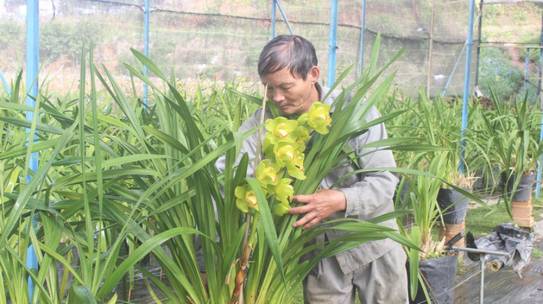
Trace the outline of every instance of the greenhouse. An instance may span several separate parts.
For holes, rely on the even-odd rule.
[[[543,303],[543,93],[543,0],[63,0],[0,0],[0,304],[51,303],[368,303]]]

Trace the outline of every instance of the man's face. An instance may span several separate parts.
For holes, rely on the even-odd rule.
[[[318,79],[319,73],[319,68],[315,66],[309,72],[305,80],[299,75],[293,75],[287,67],[276,72],[265,75],[261,79],[264,85],[267,85],[267,97],[275,103],[282,114],[287,116],[304,113],[310,108],[311,104],[319,98],[315,84]]]

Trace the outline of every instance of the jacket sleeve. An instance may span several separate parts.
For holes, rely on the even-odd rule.
[[[396,176],[389,172],[373,172],[360,175],[354,183],[339,189],[337,189],[343,192],[346,198],[346,205],[345,216],[363,219],[370,219],[394,210],[393,203],[393,197],[398,180]],[[363,169],[390,167],[396,167],[392,152],[389,150],[381,150],[374,148],[365,148],[364,146],[369,143],[387,138],[387,134],[384,124],[380,124],[370,128],[367,132],[359,136],[352,141],[353,148],[357,154],[358,166]],[[379,117],[378,111],[374,108],[372,108],[366,118],[368,122]]]

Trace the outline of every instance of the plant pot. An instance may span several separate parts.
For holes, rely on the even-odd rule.
[[[432,303],[447,304],[454,303],[454,284],[457,266],[457,256],[444,256],[437,258],[422,260],[419,265],[421,274],[424,279],[428,291],[429,291]],[[428,303],[425,298],[424,293],[420,285],[414,301],[412,299],[410,303]]]
[[[533,186],[535,182],[535,175],[533,171],[527,173],[522,176],[515,192],[511,193],[513,191],[514,181],[516,178],[516,174],[510,171],[501,173],[501,184],[503,185],[503,189],[512,195],[512,201],[527,201],[531,198],[531,194],[533,190]]]
[[[483,174],[483,171],[479,170],[475,173],[476,178],[473,184],[473,190],[479,192],[489,193],[493,193],[494,191],[503,189],[501,181],[500,170],[498,166],[493,166],[491,172],[487,173],[487,175]]]
[[[531,195],[533,191],[533,186],[535,182],[535,176],[534,172],[530,172],[522,176],[519,184],[518,187],[512,197],[512,201],[528,201],[531,199]],[[512,190],[513,186],[514,185],[508,185],[508,190]]]
[[[443,189],[443,188],[439,190],[437,198],[438,203],[442,211],[443,217],[445,224],[460,224],[464,222],[469,202],[469,199],[463,195],[459,192],[453,189]]]
[[[441,228],[440,235],[441,238],[445,238],[445,244],[448,244],[450,240],[454,238],[456,235],[460,233],[464,233],[465,229],[465,223],[463,222],[464,223],[454,224],[446,224]],[[461,247],[465,247],[465,239],[466,238],[462,237],[450,246]]]
[[[514,223],[521,227],[532,228],[535,223],[534,219],[532,215],[533,207],[531,199],[533,190],[533,186],[535,182],[535,176],[534,172],[529,172],[521,177],[520,181],[516,190],[511,197],[511,212]],[[514,174],[511,174],[508,180],[507,187],[508,192],[513,192],[513,183],[515,178]]]

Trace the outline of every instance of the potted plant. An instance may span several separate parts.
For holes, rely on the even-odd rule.
[[[470,198],[463,193],[457,190],[458,188],[471,192],[475,178],[471,176],[466,176],[458,171],[457,167],[450,164],[445,165],[449,168],[447,177],[444,179],[449,183],[443,183],[438,193],[437,198],[438,203],[442,212],[443,224],[441,227],[441,235],[444,236],[445,243],[447,243],[459,233],[464,233],[465,227],[465,219],[469,206]],[[455,245],[460,247],[464,246],[464,238],[461,238]],[[456,187],[451,187],[450,185],[454,185]]]
[[[458,166],[460,162],[460,124],[457,113],[460,111],[460,104],[455,100],[449,102],[441,98],[436,98],[432,100],[428,99],[425,94],[421,94],[417,103],[417,112],[420,123],[419,137],[425,138],[428,143],[444,150],[436,153],[437,157],[444,158],[435,169],[435,174],[439,174],[445,181],[441,186],[437,195],[437,200],[442,213],[442,218],[441,233],[445,238],[446,243],[453,237],[464,230],[464,221],[468,206],[469,199],[455,189],[459,188],[467,190],[471,189],[473,178],[468,176],[466,172],[460,172]]]
[[[497,165],[501,168],[500,183],[503,194],[502,201],[506,204],[507,210],[515,223],[523,227],[531,227],[533,223],[531,197],[536,162],[542,151],[542,147],[537,139],[536,135],[541,113],[531,106],[527,98],[517,102],[513,99],[508,103],[503,103],[493,94],[494,109],[483,112],[484,129],[478,135],[477,140],[482,143],[477,150],[481,158],[486,158],[489,170],[493,170],[492,166]]]
[[[410,224],[401,231],[421,248],[421,252],[409,251],[409,267],[411,299],[418,303],[425,300],[432,300],[438,303],[452,303],[454,296],[453,288],[456,269],[457,257],[448,255],[444,252],[445,238],[436,236],[435,231],[443,219],[443,214],[437,199],[443,180],[442,169],[447,163],[447,154],[436,152],[428,155],[421,169],[427,174],[419,174],[412,178],[408,189],[402,199],[400,205],[412,211]]]

